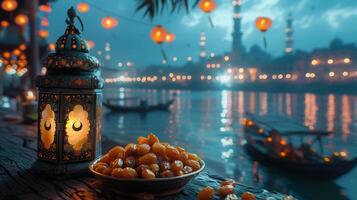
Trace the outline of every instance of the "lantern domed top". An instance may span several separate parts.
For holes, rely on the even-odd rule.
[[[44,63],[45,67],[46,67],[49,74],[56,72],[92,72],[97,71],[100,65],[98,59],[90,55],[89,54],[89,46],[86,40],[80,36],[81,32],[77,28],[74,23],[74,19],[77,18],[81,25],[82,30],[83,32],[83,24],[81,20],[77,15],[73,7],[71,7],[67,12],[68,18],[66,19],[67,27],[64,34],[57,39],[55,50],[57,52],[49,54],[47,58]]]

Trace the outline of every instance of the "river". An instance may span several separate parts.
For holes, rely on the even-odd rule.
[[[122,98],[133,97],[144,97],[150,105],[169,100],[173,93],[177,94],[176,101],[171,107],[169,112],[153,112],[143,115],[134,113],[120,114],[115,114],[105,110],[103,118],[103,135],[111,140],[120,142],[130,140],[134,141],[139,136],[152,132],[158,135],[161,140],[182,146],[191,152],[197,153],[205,160],[208,170],[226,177],[231,177],[245,184],[294,195],[303,199],[331,199],[336,200],[357,199],[357,168],[342,177],[333,181],[320,181],[289,173],[281,169],[268,167],[262,163],[254,161],[246,153],[244,147],[245,141],[243,135],[241,121],[245,112],[263,115],[272,113],[285,115],[295,119],[309,127],[323,130],[334,131],[333,135],[324,140],[325,149],[331,152],[335,150],[347,150],[350,156],[357,156],[357,95],[298,93],[280,93],[233,91],[217,91],[164,90],[144,89],[107,88],[104,93],[105,98],[118,97]],[[135,102],[127,102],[129,106]]]

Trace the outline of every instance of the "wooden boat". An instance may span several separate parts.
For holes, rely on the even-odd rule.
[[[345,174],[355,167],[357,163],[357,157],[350,159],[346,151],[334,152],[331,156],[324,155],[322,144],[322,138],[331,134],[330,132],[313,130],[314,131],[309,130],[307,127],[287,118],[280,116],[267,116],[263,117],[257,116],[249,116],[243,123],[247,141],[246,146],[247,151],[253,158],[278,167],[283,168],[291,172],[302,174],[311,177],[322,179],[334,179]],[[320,152],[318,153],[312,148],[313,144],[317,141],[319,142]],[[313,137],[311,144],[305,142],[305,137]],[[300,137],[300,147],[296,148],[294,142],[298,141]],[[292,138],[298,137],[297,140]]]
[[[153,105],[146,105],[146,102],[141,101],[141,103],[137,106],[123,106],[116,103],[112,103],[113,99],[109,99],[105,102],[103,102],[103,105],[107,108],[111,110],[113,112],[135,112],[146,113],[152,111],[168,111],[171,104],[172,105],[174,103],[174,99],[172,99],[164,103],[160,103]]]

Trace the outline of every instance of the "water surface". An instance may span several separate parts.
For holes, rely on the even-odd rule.
[[[245,112],[249,112],[262,115],[269,114],[283,114],[295,119],[311,128],[333,131],[333,135],[325,139],[324,146],[330,152],[337,150],[347,150],[350,156],[357,156],[357,95],[337,95],[333,94],[321,95],[309,93],[277,93],[230,91],[194,91],[170,90],[117,89],[105,89],[105,98],[112,97],[143,97],[148,100],[149,105],[169,100],[173,93],[178,93],[174,105],[170,108],[171,112],[153,112],[143,115],[133,113],[123,114],[114,114],[106,110],[103,119],[103,135],[108,138],[119,142],[130,140],[134,141],[139,136],[152,132],[158,135],[161,140],[185,147],[189,151],[199,154],[206,162],[207,169],[223,176],[233,178],[246,184],[294,195],[304,199],[357,199],[357,167],[346,175],[334,181],[320,181],[312,180],[307,177],[299,176],[254,161],[247,155],[243,146],[245,142],[242,131],[241,120]],[[133,100],[125,103],[132,105],[137,103]]]

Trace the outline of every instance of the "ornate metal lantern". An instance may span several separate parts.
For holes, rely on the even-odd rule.
[[[83,29],[83,25],[72,6],[67,12],[68,16],[66,21],[67,27],[64,34],[56,41],[56,52],[49,54],[43,64],[47,69],[47,75],[38,76],[37,85],[39,89],[38,124],[38,159],[33,168],[42,173],[57,175],[62,175],[80,174],[88,169],[88,163],[100,154],[101,147],[100,145],[101,135],[102,97],[103,79],[101,78],[100,65],[98,60],[89,54],[89,47],[85,39],[81,38],[79,30],[75,27],[74,22],[76,17],[79,21]]]

